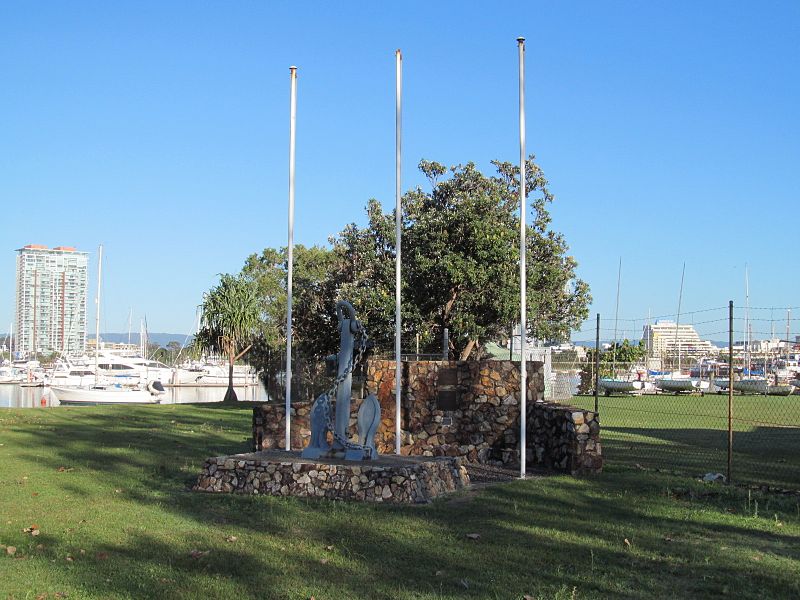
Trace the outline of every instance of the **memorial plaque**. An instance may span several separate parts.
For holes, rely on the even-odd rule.
[[[438,373],[437,390],[437,410],[450,411],[457,410],[459,404],[458,381],[457,369],[452,368],[450,369],[440,369]]]

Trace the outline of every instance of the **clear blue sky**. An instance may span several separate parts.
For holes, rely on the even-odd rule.
[[[783,307],[800,304],[796,248],[800,126],[800,2],[379,3],[215,2],[5,2],[0,5],[0,204],[3,216],[0,237],[0,331],[13,319],[14,250],[25,244],[72,245],[92,252],[105,243],[103,331],[124,331],[132,307],[136,324],[145,314],[151,331],[190,332],[201,297],[221,272],[238,271],[249,252],[286,244],[289,65],[299,66],[296,242],[320,244],[350,221],[363,222],[363,206],[372,196],[391,206],[394,200],[394,49],[404,52],[404,189],[422,183],[415,166],[422,157],[450,164],[472,160],[487,170],[491,159],[517,160],[517,35],[527,37],[528,148],[536,154],[556,196],[553,226],[564,233],[596,300],[591,310],[613,318],[618,258],[624,260],[620,315],[631,318],[676,312],[681,265],[686,260],[684,311],[744,303],[744,264],[750,263],[751,305]]]

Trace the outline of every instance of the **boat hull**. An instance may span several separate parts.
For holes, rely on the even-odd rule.
[[[747,394],[763,394],[777,396],[787,396],[792,394],[795,388],[791,385],[787,384],[770,384],[765,380],[743,379],[745,380],[734,381],[733,388],[736,391]]]
[[[628,393],[642,390],[644,386],[643,381],[631,381],[611,379],[601,379],[599,382],[599,388],[607,393]]]
[[[105,388],[82,388],[60,387],[50,387],[54,396],[63,404],[154,404],[159,402],[159,397],[146,390],[132,389],[113,386]]]

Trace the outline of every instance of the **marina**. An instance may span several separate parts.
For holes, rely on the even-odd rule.
[[[45,408],[61,406],[61,403],[49,387],[33,388],[11,384],[0,386],[0,409],[7,408]],[[215,387],[166,387],[164,393],[159,396],[157,404],[221,403],[225,394],[225,388]],[[267,402],[271,399],[262,385],[234,387],[240,402]]]

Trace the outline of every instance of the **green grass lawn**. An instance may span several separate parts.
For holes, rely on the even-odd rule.
[[[598,398],[605,458],[609,463],[679,471],[686,474],[700,475],[709,472],[726,472],[727,458],[727,395],[710,394],[698,396],[660,394],[656,395],[623,395]],[[737,483],[763,484],[800,491],[800,396],[783,397],[734,395],[733,481]],[[576,406],[593,409],[594,397],[578,396],[569,401]]]
[[[0,598],[294,598],[301,599],[524,598],[672,598],[703,597],[796,598],[800,593],[800,497],[768,494],[699,483],[691,478],[612,466],[601,476],[583,479],[558,476],[533,478],[464,493],[423,506],[371,505],[310,500],[191,493],[188,489],[205,457],[248,450],[251,411],[202,405],[142,407],[84,407],[1,411],[0,427]],[[480,533],[480,540],[467,539],[468,533]],[[38,535],[23,531],[35,525]]]

